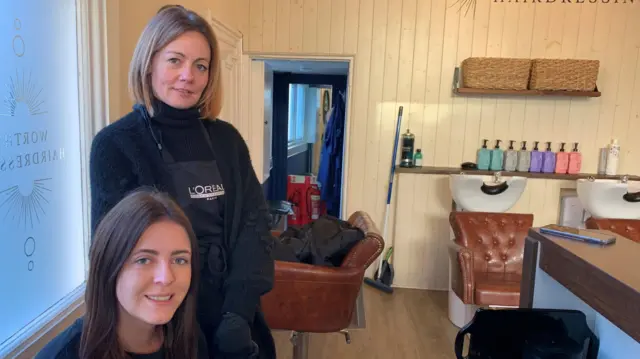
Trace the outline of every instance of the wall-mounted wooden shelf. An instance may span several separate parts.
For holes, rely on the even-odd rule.
[[[596,91],[587,92],[575,91],[552,91],[530,90],[508,90],[486,89],[464,88],[454,88],[454,93],[458,95],[502,95],[525,96],[559,96],[582,97],[600,97],[601,93],[596,89]]]
[[[452,90],[454,94],[464,96],[481,95],[495,95],[518,96],[554,96],[577,97],[600,97],[601,93],[596,86],[595,91],[555,91],[533,90],[509,90],[487,89],[466,88],[460,87],[461,83],[460,68],[456,67],[454,74],[453,85]]]
[[[458,167],[446,167],[424,166],[420,168],[409,168],[396,166],[395,173],[427,174],[425,175],[442,175],[459,174],[463,173],[469,175],[475,175],[492,176],[497,172],[501,172],[501,177],[507,177],[518,176],[536,179],[559,180],[575,180],[592,177],[596,179],[614,179],[618,180],[626,175],[617,175],[611,176],[605,175],[584,173],[576,174],[535,173],[527,172],[493,171],[484,170],[462,169]],[[633,181],[640,181],[640,176],[631,175],[627,175],[628,180]]]

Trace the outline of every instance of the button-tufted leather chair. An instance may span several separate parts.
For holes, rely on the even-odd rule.
[[[591,217],[586,220],[585,225],[587,229],[592,229],[609,230],[640,244],[640,220],[607,218],[597,218]]]
[[[344,259],[340,267],[315,266],[302,263],[275,261],[275,280],[273,290],[261,297],[261,306],[270,329],[294,331],[294,335],[298,335],[298,340],[294,341],[294,359],[307,357],[308,333],[321,333],[342,332],[346,334],[349,343],[348,332],[344,331],[351,323],[356,307],[356,301],[362,285],[365,271],[379,256],[384,247],[384,241],[379,230],[368,214],[359,210],[350,216],[348,222],[363,231],[365,235],[364,239],[354,246]]]
[[[499,306],[518,306],[519,302],[523,255],[525,239],[528,231],[533,225],[533,214],[525,214],[472,212],[451,212],[449,219],[455,237],[450,249],[450,253],[452,265],[452,278],[451,283],[453,291],[466,304],[482,306],[494,305]]]

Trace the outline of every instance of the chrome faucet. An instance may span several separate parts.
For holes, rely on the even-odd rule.
[[[494,182],[497,183],[501,181],[501,172],[499,171],[494,173]]]
[[[628,181],[628,175],[625,175],[621,177],[621,183],[627,183]]]

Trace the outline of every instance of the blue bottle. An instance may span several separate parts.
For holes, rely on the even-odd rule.
[[[535,145],[533,151],[532,149],[531,154],[530,167],[529,172],[541,172],[542,170],[542,162],[543,158],[542,154],[543,153],[538,150],[538,141],[534,141]]]
[[[491,152],[491,161],[490,168],[491,170],[500,171],[503,169],[504,155],[504,153],[502,149],[500,149],[500,144],[501,140],[497,140],[496,143],[495,147]]]
[[[490,166],[491,156],[491,151],[487,149],[487,144],[488,140],[484,139],[483,141],[484,141],[482,148],[478,149],[477,156],[477,168],[480,170],[488,170]]]

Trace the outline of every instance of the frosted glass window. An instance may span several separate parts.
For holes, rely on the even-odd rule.
[[[0,88],[3,100],[0,104],[0,272],[0,348],[14,335],[82,284],[85,280],[81,173],[77,45],[75,0],[31,0],[27,1],[3,1],[0,13],[0,58],[4,59],[0,71]]]

